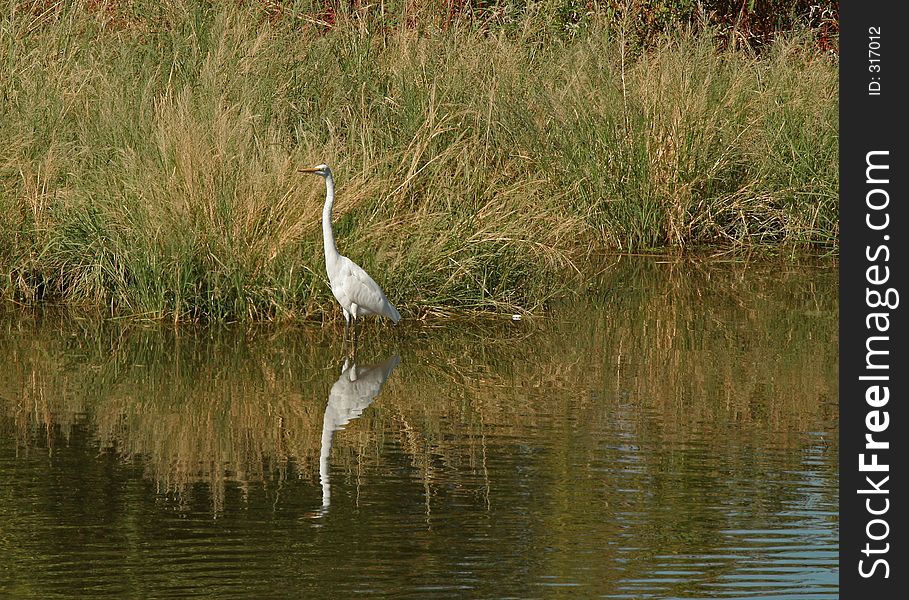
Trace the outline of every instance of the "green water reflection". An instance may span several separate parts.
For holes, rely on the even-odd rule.
[[[96,597],[224,596],[229,597],[751,597],[830,598],[837,597],[837,271],[819,266],[768,266],[623,259],[579,301],[554,308],[547,319],[470,321],[365,329],[356,367],[343,364],[339,331],[310,325],[204,328],[127,324],[51,314],[8,314],[0,319],[0,571],[0,595],[29,598],[83,594]]]

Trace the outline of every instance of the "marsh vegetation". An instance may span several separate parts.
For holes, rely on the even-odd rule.
[[[600,265],[604,253],[709,251],[787,256],[803,252],[836,254],[838,242],[837,57],[819,46],[813,31],[794,28],[755,49],[740,43],[718,44],[716,28],[668,27],[642,39],[636,14],[594,7],[575,20],[530,3],[493,21],[447,18],[439,12],[369,14],[339,10],[324,15],[307,3],[12,2],[0,22],[0,296],[24,304],[55,302],[148,319],[191,320],[278,320],[326,317],[333,309],[324,273],[319,223],[322,187],[296,170],[328,162],[339,176],[336,228],[339,249],[373,274],[402,312],[410,317],[466,310],[535,311],[552,299],[573,295]]]

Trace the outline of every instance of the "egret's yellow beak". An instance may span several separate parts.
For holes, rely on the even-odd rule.
[[[299,172],[310,173],[316,173],[320,172],[320,169],[316,168],[302,168],[304,169],[299,169]]]

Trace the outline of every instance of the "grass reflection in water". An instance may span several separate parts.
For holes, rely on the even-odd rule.
[[[536,595],[537,586],[584,585],[601,594],[723,596],[756,581],[786,596],[796,581],[821,595],[835,593],[837,406],[837,280],[835,271],[822,268],[621,260],[593,287],[584,303],[554,307],[549,318],[408,324],[366,337],[358,361],[364,367],[402,356],[379,393],[332,435],[330,455],[322,453],[329,394],[343,370],[337,333],[304,324],[242,328],[200,328],[118,323],[44,315],[6,317],[0,336],[0,423],[11,459],[0,460],[6,547],[29,547],[29,536],[56,535],[41,522],[64,522],[80,501],[52,488],[28,487],[52,473],[60,487],[81,490],[88,480],[115,487],[107,470],[138,467],[151,492],[136,497],[187,516],[204,511],[235,527],[255,516],[262,554],[289,552],[302,562],[313,559],[304,547],[291,551],[267,523],[285,512],[301,518],[328,506],[319,478],[331,474],[331,508],[323,525],[332,532],[332,516],[359,527],[353,550],[336,540],[354,563],[377,570],[329,583],[390,591],[446,583],[481,589],[484,574],[497,567],[514,577],[510,584],[518,595]],[[429,565],[414,579],[394,579],[396,561],[419,562]],[[387,557],[371,554],[369,548],[402,534],[408,541]],[[74,472],[60,471],[63,459],[82,447],[90,451]]]

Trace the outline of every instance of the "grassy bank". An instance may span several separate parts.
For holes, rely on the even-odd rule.
[[[81,3],[47,3],[47,10],[12,5],[0,22],[0,295],[20,302],[59,301],[156,319],[286,319],[328,314],[333,304],[324,276],[319,223],[323,182],[297,173],[298,168],[325,161],[334,167],[339,186],[334,218],[339,249],[370,271],[406,315],[453,309],[534,310],[553,297],[572,292],[599,252],[712,247],[789,253],[801,249],[837,251],[837,67],[808,34],[780,36],[757,56],[734,45],[719,51],[712,32],[674,34],[643,47],[630,41],[628,20],[603,12],[570,33],[552,35],[551,22],[533,11],[497,30],[455,20],[386,26],[336,12],[330,26],[301,12],[275,16],[256,4],[243,7],[187,1],[88,9]]]

